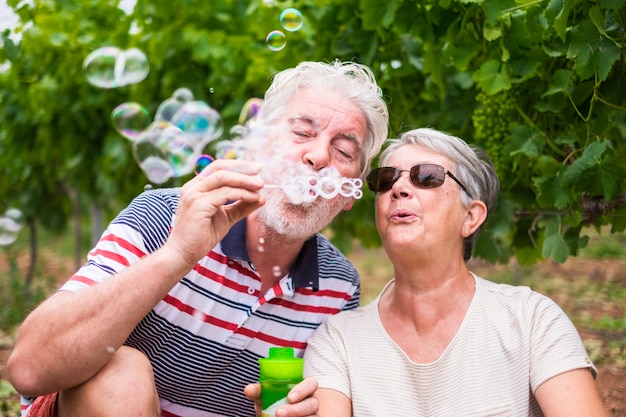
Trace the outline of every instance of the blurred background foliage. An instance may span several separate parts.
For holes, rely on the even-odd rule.
[[[390,109],[390,135],[394,137],[411,128],[428,126],[451,133],[486,149],[494,160],[503,186],[499,203],[476,246],[474,255],[493,263],[505,263],[513,256],[524,266],[545,258],[563,262],[587,244],[586,226],[622,233],[626,225],[626,141],[625,0],[460,0],[421,1],[411,0],[173,0],[169,2],[139,0],[123,10],[117,0],[7,0],[19,19],[15,27],[0,33],[0,211],[15,206],[26,216],[33,260],[36,256],[38,226],[54,234],[75,225],[75,255],[78,260],[112,217],[149,183],[133,158],[130,143],[111,127],[110,111],[122,102],[142,103],[151,113],[178,88],[184,87],[219,111],[225,121],[225,140],[246,99],[263,96],[273,74],[305,60],[359,62],[372,67]],[[147,55],[151,72],[143,82],[113,89],[100,89],[88,84],[81,64],[89,53],[102,46],[137,47]],[[366,191],[353,209],[337,218],[328,232],[340,248],[348,253],[355,241],[368,248],[380,245],[374,222],[373,195]],[[286,33],[287,47],[275,53],[265,43],[266,34],[280,28],[279,15],[287,7],[299,8],[305,21],[301,30]],[[91,242],[85,242],[79,226],[91,225]],[[179,186],[189,177],[181,177],[159,186]]]

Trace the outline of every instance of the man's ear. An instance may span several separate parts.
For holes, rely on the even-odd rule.
[[[462,231],[462,236],[467,237],[474,233],[485,221],[487,217],[487,208],[484,202],[479,200],[474,200],[467,209],[467,213],[466,218],[463,224]]]

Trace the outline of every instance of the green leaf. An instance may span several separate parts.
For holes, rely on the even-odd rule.
[[[494,26],[497,22],[502,16],[504,11],[508,9],[515,8],[516,4],[514,0],[489,0],[484,2],[485,6],[488,25]]]
[[[481,66],[479,70],[474,73],[473,78],[480,88],[485,91],[488,95],[492,95],[504,90],[511,88],[511,83],[504,66],[503,65],[500,71],[500,63],[495,60],[489,60]]]
[[[368,30],[376,30],[381,24],[383,27],[387,27],[392,23],[394,18],[396,5],[395,0],[382,1],[376,0],[359,0],[359,8],[362,13],[363,29]]]
[[[545,138],[543,134],[535,128],[521,125],[517,125],[511,129],[510,141],[510,145],[506,147],[507,153],[512,156],[522,154],[530,158],[535,158],[541,155],[541,151],[545,142]]]
[[[549,4],[547,9],[548,15],[552,14],[554,10],[558,10],[558,14],[556,16],[553,21],[554,28],[557,34],[564,43],[566,40],[567,23],[569,15],[570,10],[574,4],[574,0],[551,0]],[[552,23],[552,19],[548,16],[549,23]]]
[[[555,220],[547,220],[544,232],[545,234],[542,251],[542,257],[545,259],[551,258],[558,263],[563,263],[569,257],[570,251],[568,245],[560,234],[560,219]]]
[[[612,200],[615,195],[620,192],[620,188],[623,182],[622,179],[626,174],[626,170],[622,165],[612,161],[609,157],[613,147],[610,141],[605,140],[601,142],[594,142],[587,147],[581,156],[567,168],[562,178],[562,183],[564,187],[571,188],[578,190],[586,190],[591,196],[601,196],[607,201]]]
[[[549,96],[554,94],[561,93],[567,94],[571,92],[573,88],[572,83],[572,71],[564,69],[558,69],[554,74],[551,79],[547,91],[541,96],[544,97]]]
[[[550,176],[552,177],[545,177],[533,178],[533,181],[537,188],[537,202],[540,208],[549,208],[562,209],[566,208],[571,199],[571,192],[561,186],[560,182],[558,177]]]
[[[591,21],[584,21],[571,30],[572,41],[568,50],[567,57],[575,60],[574,68],[582,80],[592,77],[597,72],[600,81],[604,81],[607,77],[614,63],[619,60],[621,53],[620,48],[611,40],[601,35],[595,26]]]
[[[601,10],[599,5],[594,5],[596,6],[591,7],[589,11],[589,16],[591,20],[594,24],[599,32],[603,35],[608,37],[608,36],[605,30],[605,21],[603,13]]]
[[[626,0],[600,0],[599,3],[600,7],[607,9],[615,10],[619,10],[621,8],[626,4]]]

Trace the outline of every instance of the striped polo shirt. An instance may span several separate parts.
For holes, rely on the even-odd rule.
[[[306,242],[293,267],[267,294],[260,294],[261,280],[251,261],[246,248],[246,219],[233,226],[223,240],[217,245],[189,271],[135,328],[125,343],[145,353],[152,363],[164,416],[255,416],[254,405],[243,394],[243,388],[258,379],[258,358],[267,356],[271,346],[291,346],[300,357],[311,334],[328,315],[358,307],[360,291],[359,276],[347,259],[320,233]],[[89,252],[87,262],[61,289],[76,292],[103,281],[118,273],[163,245],[173,225],[180,192],[178,188],[146,191],[139,196],[111,222],[94,249]]]

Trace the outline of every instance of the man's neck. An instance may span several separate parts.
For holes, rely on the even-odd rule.
[[[307,239],[297,239],[281,234],[261,223],[253,216],[249,216],[247,220],[246,243],[249,256],[262,281],[262,294],[278,282],[290,269],[294,264],[306,240]]]

